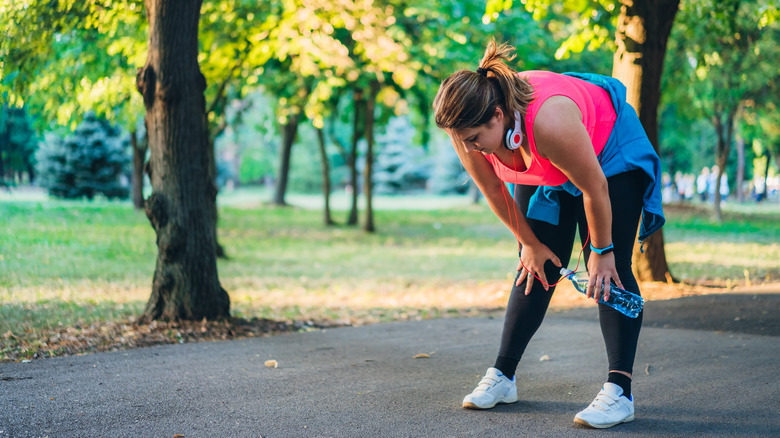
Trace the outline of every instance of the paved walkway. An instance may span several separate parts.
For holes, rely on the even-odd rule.
[[[528,436],[539,437],[601,436],[663,437],[720,436],[771,437],[780,435],[780,294],[730,294],[648,303],[635,370],[636,421],[603,432],[579,427],[572,422],[574,414],[591,402],[605,377],[605,355],[595,308],[550,314],[528,349],[518,371],[520,402],[486,411],[463,410],[460,405],[461,398],[473,388],[494,358],[501,329],[501,319],[453,319],[397,323],[317,331],[246,340],[165,346],[128,351],[0,365],[0,438],[15,437],[412,437]],[[263,365],[270,359],[278,361],[278,369]],[[430,358],[413,358],[424,353]]]

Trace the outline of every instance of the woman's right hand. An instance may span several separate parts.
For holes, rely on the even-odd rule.
[[[523,245],[520,254],[520,260],[517,269],[520,273],[514,286],[518,286],[527,278],[525,291],[525,295],[529,295],[536,277],[541,281],[546,291],[549,290],[549,286],[544,269],[544,266],[547,260],[551,261],[558,267],[563,266],[557,256],[545,245],[538,241],[536,244],[527,245]]]

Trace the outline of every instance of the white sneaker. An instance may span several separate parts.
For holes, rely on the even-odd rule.
[[[629,399],[622,395],[623,391],[621,387],[611,382],[607,382],[591,404],[585,409],[577,414],[573,422],[594,428],[608,428],[621,423],[629,422],[634,420],[634,409],[633,396]]]
[[[498,403],[513,403],[518,400],[517,393],[516,382],[514,378],[510,380],[497,369],[490,367],[487,372],[473,392],[465,397],[462,405],[464,408],[479,409],[488,409],[492,408]]]

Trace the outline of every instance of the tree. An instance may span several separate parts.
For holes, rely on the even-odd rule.
[[[423,67],[420,62],[409,57],[406,48],[412,44],[397,23],[396,15],[402,15],[412,8],[406,5],[383,1],[321,0],[302,2],[298,0],[285,3],[282,19],[270,35],[277,41],[276,56],[282,62],[290,62],[290,71],[304,78],[307,94],[305,113],[316,128],[323,128],[325,120],[338,104],[333,95],[352,99],[352,139],[348,162],[351,168],[352,206],[348,224],[357,225],[358,175],[357,171],[358,145],[363,138],[371,150],[373,143],[373,126],[376,120],[377,98],[385,89],[396,87],[407,89],[413,84],[416,73]],[[367,171],[363,188],[367,203],[366,231],[374,231],[371,201],[372,179],[371,171],[373,155],[370,150],[365,156]]]
[[[777,161],[776,167],[780,168],[780,113],[776,101],[770,92],[759,100],[748,101],[744,107],[742,131],[751,144],[754,157],[753,161],[754,169],[753,173],[756,184],[754,188],[756,200],[760,202],[766,199],[769,174],[773,155]]]
[[[120,182],[120,176],[125,173],[128,161],[125,151],[124,139],[120,137],[120,130],[104,120],[100,120],[94,113],[88,113],[83,121],[70,136],[63,141],[55,139],[41,148],[38,155],[40,184],[47,189],[50,195],[65,198],[80,198],[85,197],[91,200],[98,194],[111,198],[128,198],[128,188]]]
[[[0,89],[6,93],[10,104],[16,106],[24,105],[31,114],[35,114],[36,127],[38,131],[49,129],[55,123],[73,128],[90,112],[128,130],[131,134],[131,144],[142,148],[146,143],[137,137],[136,130],[142,109],[141,101],[127,77],[132,75],[135,66],[141,64],[145,53],[140,35],[144,30],[141,0],[123,0],[112,8],[94,1],[76,2],[35,1],[7,2],[0,18],[0,57],[5,64],[0,66]],[[133,188],[142,187],[142,161],[133,174]],[[133,153],[145,156],[145,150],[134,148]],[[133,193],[133,199],[137,202],[141,194]]]
[[[144,100],[150,152],[150,175],[153,191],[146,203],[145,211],[157,235],[158,254],[151,295],[142,319],[185,320],[228,318],[230,302],[228,295],[219,282],[216,262],[215,217],[202,212],[214,211],[217,191],[214,181],[210,176],[209,145],[204,94],[206,83],[198,65],[198,29],[201,0],[145,0],[149,30],[147,63],[137,73],[137,87]]]
[[[376,160],[375,182],[377,193],[394,194],[405,193],[424,190],[430,175],[430,170],[426,163],[422,163],[420,158],[424,153],[422,149],[411,144],[414,137],[414,128],[411,124],[408,117],[393,117],[386,126],[383,133],[378,134],[376,139],[379,150]],[[447,181],[452,185],[452,181]],[[451,185],[448,189],[452,189]]]
[[[627,87],[627,100],[635,109],[652,145],[660,157],[660,149],[658,141],[658,107],[661,95],[661,80],[668,39],[678,8],[679,0],[622,0],[617,31],[618,49],[615,54],[613,76],[622,81]],[[634,272],[639,281],[663,281],[671,278],[665,253],[663,230],[659,230],[645,240],[644,248],[635,246],[632,258]]]
[[[36,174],[35,169],[35,157],[38,141],[27,113],[24,108],[12,108],[2,105],[0,109],[0,186],[7,184],[6,179],[9,179],[12,185],[18,175],[21,181],[21,175],[26,172],[30,183],[34,182]]]
[[[684,91],[683,97],[689,100],[700,114],[711,122],[716,135],[715,159],[719,172],[716,178],[714,214],[718,221],[722,221],[720,186],[740,120],[747,101],[771,102],[780,97],[780,83],[776,60],[780,54],[777,47],[777,42],[780,32],[778,25],[778,8],[776,3],[763,0],[726,0],[722,1],[698,0],[683,0],[681,16],[676,31],[679,37],[691,35],[695,36],[693,45],[681,45],[677,55],[689,62],[681,64],[686,68],[675,71],[688,86]]]

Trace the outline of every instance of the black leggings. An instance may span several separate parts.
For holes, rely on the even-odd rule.
[[[632,253],[642,207],[643,183],[644,174],[638,170],[624,173],[608,178],[609,193],[612,210],[612,233],[617,274],[626,290],[639,294],[639,289],[631,269]],[[554,286],[546,292],[540,281],[535,280],[529,295],[525,295],[525,281],[512,289],[508,304],[496,367],[509,375],[514,375],[514,369],[504,370],[498,364],[503,363],[507,367],[516,367],[531,338],[541,324],[554,291]],[[584,242],[588,234],[582,196],[575,197],[564,191],[559,191],[559,199],[561,208],[558,226],[543,221],[526,219],[538,239],[556,254],[564,267],[569,263],[576,227],[580,229],[580,239]],[[599,318],[608,356],[609,369],[631,373],[642,321],[642,312],[638,318],[630,318],[603,304],[599,304]],[[517,185],[515,193],[515,198],[523,214],[527,214],[528,202],[537,187]],[[549,282],[553,283],[560,277],[559,270],[552,262],[546,261],[545,274]],[[586,266],[591,251],[588,244],[584,252]]]

